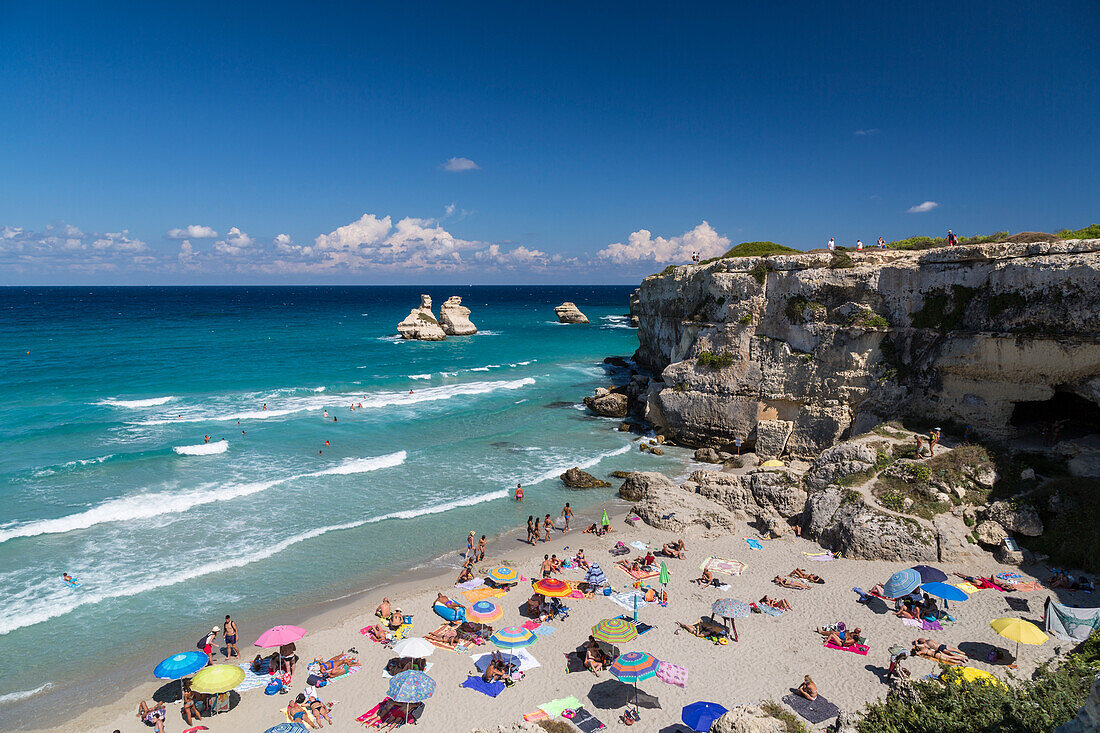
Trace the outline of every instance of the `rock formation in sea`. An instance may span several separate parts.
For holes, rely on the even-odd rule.
[[[431,311],[432,302],[430,296],[422,293],[420,306],[412,309],[407,317],[399,323],[397,329],[402,338],[412,340],[418,340],[437,341],[445,339],[446,335]]]
[[[589,319],[577,307],[574,303],[568,301],[559,306],[555,307],[555,313],[561,323],[584,324],[589,323]]]
[[[446,335],[453,336],[471,335],[477,333],[477,328],[469,319],[470,309],[461,305],[462,300],[460,296],[451,296],[441,305],[439,322]]]
[[[577,467],[573,467],[560,475],[561,480],[567,487],[575,489],[581,489],[607,487],[612,485],[608,482],[601,480]]]
[[[894,416],[934,420],[981,438],[1001,442],[1031,438],[1037,449],[1067,459],[1073,473],[1100,476],[1100,443],[1095,438],[1100,411],[1100,239],[1045,242],[981,244],[917,251],[828,252],[719,259],[707,265],[675,267],[645,279],[631,299],[631,313],[639,318],[637,363],[655,372],[646,397],[646,417],[658,431],[679,444],[734,452],[735,438],[762,457],[813,455]],[[1060,440],[1046,446],[1039,436],[1063,421]]]

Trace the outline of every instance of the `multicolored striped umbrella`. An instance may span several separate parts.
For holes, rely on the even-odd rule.
[[[552,578],[547,578],[538,581],[532,585],[535,592],[548,597],[566,597],[570,595],[572,591],[571,586],[564,581]]]
[[[499,647],[504,648],[518,648],[532,645],[539,638],[531,631],[520,626],[510,626],[499,630],[490,637],[490,640]]]
[[[500,584],[519,582],[520,576],[519,572],[514,568],[506,566],[498,566],[488,572],[487,577],[494,582]]]
[[[601,620],[598,624],[592,627],[592,634],[594,638],[613,644],[631,641],[638,638],[637,627],[631,622],[621,618]]]
[[[431,697],[436,687],[436,682],[429,676],[422,672],[413,670],[408,670],[398,674],[391,678],[388,690],[388,696],[396,702],[405,703],[411,703],[423,701]]]
[[[489,623],[500,619],[504,616],[502,607],[488,601],[483,600],[474,603],[466,615],[469,619],[483,623]]]
[[[624,680],[642,681],[656,676],[657,671],[660,663],[658,659],[645,652],[632,651],[620,654],[612,664],[609,670],[617,679]]]
[[[744,618],[750,616],[751,612],[750,606],[742,601],[734,599],[717,599],[712,606],[712,615],[724,618]]]

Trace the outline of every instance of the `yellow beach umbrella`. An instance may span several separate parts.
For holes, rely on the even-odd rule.
[[[967,681],[981,681],[988,684],[997,685],[1004,687],[1005,685],[993,675],[986,671],[972,667],[966,666],[956,668],[960,678]]]
[[[1031,645],[1041,645],[1049,638],[1043,631],[1033,624],[1022,619],[1009,617],[991,620],[990,625],[1001,637],[1017,642],[1016,655],[1018,659],[1018,651],[1020,642]]]
[[[775,459],[764,461],[760,466],[764,468],[771,467],[785,467],[785,465],[782,461]]]
[[[202,669],[193,676],[191,683],[191,691],[207,694],[216,694],[230,691],[242,683],[245,677],[245,673],[243,669],[234,665],[222,664],[217,664]]]

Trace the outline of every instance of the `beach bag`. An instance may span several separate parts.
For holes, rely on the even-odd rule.
[[[201,651],[205,650],[207,638],[210,636],[206,635],[197,642],[196,646],[197,650]]]
[[[266,695],[274,695],[280,692],[283,688],[283,684],[281,679],[277,677],[273,677],[267,685],[264,691]]]
[[[315,674],[309,674],[307,678],[306,684],[309,686],[318,687],[322,687],[327,685],[328,680],[319,676]]]

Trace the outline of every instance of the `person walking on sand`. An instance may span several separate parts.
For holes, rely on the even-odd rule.
[[[562,512],[562,516],[564,519],[564,523],[563,532],[568,532],[570,527],[570,521],[573,516],[573,510],[572,510],[569,502],[566,502]]]
[[[527,540],[529,544],[534,545],[538,538],[538,531],[535,525],[533,515],[529,515],[527,522]]]
[[[930,431],[929,436],[929,453],[930,457],[934,457],[934,451],[937,444],[939,443],[941,435],[941,429],[938,426]]]
[[[827,247],[830,252],[834,252],[836,250],[835,239],[831,237],[828,242]]]
[[[233,656],[240,657],[239,650],[237,643],[238,630],[235,622],[231,619],[230,615],[226,615],[223,625],[223,636],[226,647],[225,652],[225,658],[228,659]]]
[[[524,497],[524,492],[521,484],[517,483],[514,497],[516,502],[523,503]]]
[[[544,537],[543,541],[545,542],[550,540],[550,535],[553,528],[553,523],[551,517],[549,513],[546,513],[544,520]]]
[[[486,540],[486,535],[483,534],[478,542],[477,549],[477,556],[476,561],[478,562],[483,561],[485,556]]]
[[[213,649],[217,634],[219,630],[216,626],[204,637],[204,641],[200,642],[199,649],[208,656],[208,665],[213,665]]]

